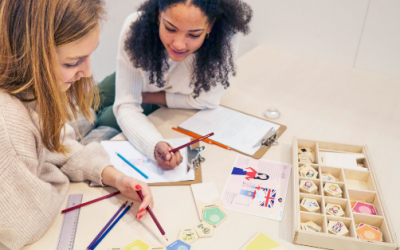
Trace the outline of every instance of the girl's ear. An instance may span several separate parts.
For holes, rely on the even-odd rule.
[[[210,33],[214,24],[215,24],[216,19],[214,19],[209,25],[207,29],[207,33]]]
[[[158,22],[159,24],[161,20],[161,10],[159,9]]]

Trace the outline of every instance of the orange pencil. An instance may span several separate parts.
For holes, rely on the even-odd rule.
[[[184,131],[179,129],[175,127],[173,127],[171,128],[177,131],[185,134],[192,137],[196,138],[200,138],[201,136],[198,135],[191,132]],[[204,139],[203,141],[208,143],[210,144],[214,144],[221,147],[226,149],[231,150],[231,148],[219,143],[209,139]]]

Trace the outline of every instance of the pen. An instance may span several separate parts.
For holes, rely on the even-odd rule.
[[[209,144],[213,144],[229,150],[231,150],[231,148],[229,147],[214,141],[209,139],[205,139],[202,141],[209,143]],[[198,135],[190,132],[184,131],[174,127],[171,128],[177,131],[192,137],[196,138],[200,138],[201,136]]]
[[[116,153],[117,155],[118,156],[123,160],[134,169],[140,174],[147,179],[150,178],[140,170],[130,162],[121,155],[118,153]]]

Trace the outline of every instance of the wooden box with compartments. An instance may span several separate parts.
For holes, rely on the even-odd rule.
[[[293,142],[294,205],[295,222],[294,243],[308,246],[331,249],[393,250],[399,249],[394,231],[382,196],[369,153],[366,146],[360,146],[299,139],[295,138]]]

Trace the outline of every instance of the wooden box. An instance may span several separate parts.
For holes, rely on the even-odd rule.
[[[299,139],[295,138],[293,141],[293,161],[294,187],[294,212],[295,216],[294,220],[295,228],[293,243],[315,247],[331,249],[351,249],[374,250],[378,249],[387,250],[392,250],[399,249],[396,238],[385,204],[381,195],[374,168],[366,146],[359,146],[343,144],[331,143]],[[363,163],[366,171],[330,166],[322,163],[321,157],[323,152],[350,153],[362,153],[365,157],[356,161]],[[316,179],[312,179],[299,176],[299,162],[298,148],[310,148],[314,156],[315,162],[310,164],[314,169],[318,171],[318,175]],[[379,228],[382,234],[382,242],[366,240],[361,239],[357,236],[356,227],[360,223],[364,223]],[[378,215],[373,215],[357,213],[352,210],[351,201],[360,200],[373,204]],[[340,221],[344,223],[349,231],[348,236],[340,236],[328,233],[328,222],[331,220]],[[315,199],[319,204],[321,210],[316,213],[306,212],[300,210],[300,203],[303,198]],[[336,184],[341,187],[343,194],[342,198],[330,197],[324,194],[324,184],[328,182]],[[325,207],[327,203],[331,203],[340,204],[345,213],[343,217],[338,217],[326,214]],[[301,180],[312,180],[318,187],[318,192],[315,194],[308,194],[301,191],[299,185]],[[301,228],[301,223],[312,221],[321,227],[321,232],[306,231]],[[322,180],[320,175],[324,173],[330,173],[336,178],[335,182]]]

